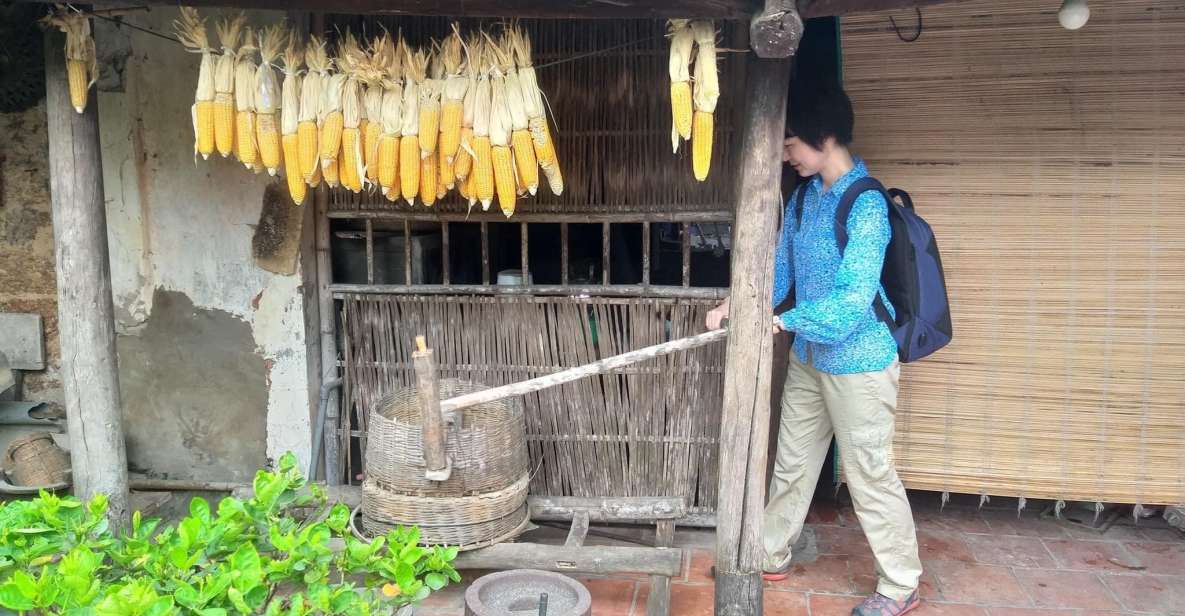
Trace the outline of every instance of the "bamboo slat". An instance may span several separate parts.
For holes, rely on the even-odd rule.
[[[844,81],[858,117],[855,149],[886,184],[906,189],[935,229],[942,251],[954,316],[955,342],[940,354],[905,370],[897,426],[895,459],[904,482],[914,488],[1008,496],[1150,504],[1185,502],[1185,223],[1179,207],[1185,198],[1185,4],[1179,0],[1119,0],[1092,3],[1090,24],[1075,33],[1059,28],[1056,0],[979,0],[923,9],[925,29],[917,43],[901,43],[883,13],[843,19]],[[895,14],[899,24],[913,24],[912,13]]]

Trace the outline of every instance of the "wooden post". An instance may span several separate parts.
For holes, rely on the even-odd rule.
[[[764,0],[764,9],[753,17],[750,24],[750,46],[759,58],[784,58],[793,56],[804,33],[804,23],[793,0]]]
[[[761,568],[763,553],[760,537],[769,413],[769,389],[772,341],[771,275],[775,234],[780,204],[781,153],[790,68],[790,61],[751,58],[747,71],[747,100],[731,258],[731,295],[719,459],[719,478],[746,478],[742,481],[721,481],[718,494],[715,614],[719,616],[762,615],[762,591]]]
[[[451,462],[446,455],[444,427],[439,397],[439,385],[432,350],[427,348],[424,336],[416,336],[417,349],[413,354],[413,362],[417,380],[417,388],[420,405],[422,433],[422,447],[426,465],[426,478],[433,481],[445,481],[451,476]]]
[[[71,104],[63,49],[64,37],[56,32],[46,35],[45,51],[50,178],[59,317],[62,379],[64,388],[75,495],[85,500],[101,493],[108,495],[108,517],[116,529],[124,527],[128,514],[128,481],[115,336],[96,96],[92,93],[83,114],[76,113]]]

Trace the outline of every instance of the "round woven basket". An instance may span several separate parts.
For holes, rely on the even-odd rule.
[[[51,434],[46,431],[30,435],[12,442],[5,455],[4,462],[6,473],[15,484],[23,486],[47,486],[61,483],[67,480],[71,466],[68,454],[55,443]]]
[[[527,473],[528,461],[522,405],[517,399],[507,399],[475,406],[458,412],[457,420],[446,428],[446,450],[452,461],[451,477],[442,483],[426,480],[421,438],[420,411],[416,388],[406,388],[385,396],[372,411],[368,431],[365,469],[367,480],[390,492],[436,496],[464,496],[501,490],[514,484]],[[442,379],[439,384],[441,400],[486,389],[485,385],[453,379]]]
[[[456,547],[461,551],[474,550],[512,540],[527,530],[530,524],[527,505],[525,503],[508,516],[490,521],[463,525],[446,526],[418,525],[420,532],[420,544],[425,545],[439,545]],[[355,525],[355,535],[360,539],[366,541],[385,534],[401,524],[374,520],[362,515],[360,529]]]
[[[526,502],[529,478],[525,473],[517,482],[501,490],[468,496],[428,496],[403,494],[386,490],[368,479],[363,484],[362,512],[364,517],[375,521],[424,527],[431,526],[453,526],[488,522],[509,516]]]

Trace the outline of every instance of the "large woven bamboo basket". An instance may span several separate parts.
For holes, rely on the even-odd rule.
[[[528,512],[526,502],[529,477],[525,475],[509,487],[493,492],[467,496],[452,496],[436,497],[400,494],[387,491],[369,480],[364,482],[361,515],[362,535],[372,537],[383,534],[397,526],[417,526],[421,532],[421,543],[429,545],[444,545],[455,546],[463,550],[476,549],[514,538],[524,530],[528,522]]]
[[[71,466],[68,454],[55,443],[50,432],[39,432],[12,442],[4,456],[4,464],[7,474],[14,483],[21,486],[48,486],[61,483],[67,480]]]
[[[366,454],[365,477],[385,490],[398,493],[431,495],[436,497],[473,495],[501,490],[514,484],[527,473],[528,461],[522,405],[515,397],[460,410],[455,422],[446,429],[446,449],[452,461],[452,474],[446,482],[435,482],[426,480],[421,438],[420,412],[416,388],[405,388],[385,396],[371,413]],[[442,379],[439,384],[441,400],[486,389],[485,385],[453,379]]]

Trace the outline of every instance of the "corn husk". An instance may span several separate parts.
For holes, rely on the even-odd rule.
[[[489,134],[492,146],[509,146],[511,133],[513,126],[508,102],[506,73],[507,67],[513,65],[509,57],[499,44],[491,39],[487,47],[493,62],[490,76],[491,94],[491,108],[489,126]]]
[[[715,40],[716,34],[713,22],[704,20],[696,20],[691,26],[695,36],[695,42],[697,46],[695,64],[695,80],[693,86],[693,104],[695,110],[710,113],[714,113],[720,93],[718,79],[718,75]]]
[[[281,106],[281,93],[280,83],[276,75],[274,65],[284,48],[288,33],[276,23],[262,30],[260,34],[260,63],[256,70],[254,94],[255,98],[255,109],[258,114],[269,114],[276,113]]]
[[[284,78],[282,86],[281,111],[281,135],[287,135],[296,134],[300,117],[301,83],[300,69],[303,63],[304,51],[296,33],[292,32],[288,37],[288,45],[283,55],[283,70]]]
[[[482,67],[484,48],[484,43],[481,37],[475,34],[469,40],[465,48],[467,54],[467,58],[465,63],[466,91],[463,101],[462,134],[472,133],[475,125],[475,115],[478,77]],[[472,148],[463,136],[460,147],[465,149],[470,156],[474,155]]]
[[[449,104],[459,104],[463,107],[470,83],[465,70],[463,53],[464,43],[460,34],[457,24],[453,23],[453,33],[447,38],[442,46],[441,55],[444,71],[441,99],[442,108]],[[449,152],[445,152],[445,162],[452,163],[456,154],[456,150]]]
[[[403,78],[403,55],[399,50],[406,45],[401,40],[397,41],[389,37],[384,37],[380,48],[376,49],[376,63],[382,68],[384,75],[382,82],[383,90],[380,115],[383,127],[382,135],[390,135],[397,136],[401,135],[403,92],[402,82]]]
[[[481,48],[481,57],[482,63],[477,78],[474,101],[474,117],[473,132],[474,138],[490,138],[492,118],[492,87],[490,74],[492,70],[492,63],[490,57],[488,44],[482,43]],[[481,199],[483,212],[488,209],[493,200]],[[470,207],[474,206],[476,199],[475,191],[470,191]],[[476,175],[472,171],[470,175]]]
[[[201,54],[197,86],[195,92],[195,104],[191,111],[194,120],[195,138],[195,160],[197,153],[197,103],[202,102],[212,103],[215,95],[214,80],[214,63],[213,51],[209,43],[205,21],[193,7],[179,7],[180,19],[174,21],[173,25],[179,40],[188,52]],[[208,153],[202,153],[203,158],[208,158]]]
[[[423,51],[412,52],[405,42],[401,42],[404,59],[404,72],[402,118],[401,132],[402,136],[418,135],[420,105],[422,98],[420,92],[426,79],[426,69],[427,59]]]
[[[342,91],[343,129],[358,130],[365,116],[365,110],[363,98],[363,84],[368,78],[369,58],[352,33],[347,32],[342,43],[339,55],[340,70],[347,76]],[[366,183],[364,159],[362,149],[362,136],[360,132],[354,143],[354,160],[358,162],[349,173],[359,175],[349,177],[358,179],[360,183]],[[339,172],[346,178],[346,171],[339,168]],[[355,191],[360,187],[354,186]]]
[[[316,36],[311,36],[305,48],[305,62],[308,70],[302,81],[298,122],[317,122],[319,118],[322,85],[327,78],[330,65],[324,40]]]
[[[689,19],[673,19],[668,21],[668,36],[670,40],[670,47],[668,73],[672,83],[690,81],[690,68],[695,42],[695,35]],[[690,134],[681,135],[677,127],[672,123],[671,135],[672,149],[676,154],[681,140],[690,138]]]
[[[246,16],[241,12],[235,17],[225,17],[217,24],[216,29],[222,51],[216,62],[215,69],[214,84],[216,98],[220,96],[233,96],[235,82],[234,77],[238,44],[246,23]]]
[[[86,91],[92,87],[98,77],[97,54],[89,20],[86,16],[63,5],[55,5],[54,12],[44,18],[42,22],[59,28],[66,36],[66,40],[64,50],[66,61],[79,62],[85,67],[87,75]],[[85,104],[80,107],[76,105],[74,110],[78,113],[83,113]],[[82,92],[84,100],[86,99],[86,92]]]
[[[438,43],[433,42],[433,51],[427,56],[427,63],[429,70],[419,89],[419,112],[420,116],[426,116],[426,112],[435,112],[437,120],[436,130],[439,130],[440,105],[443,86],[444,69]],[[420,137],[421,151],[421,158],[428,158],[435,149],[438,140],[434,134],[429,138],[421,133]]]

